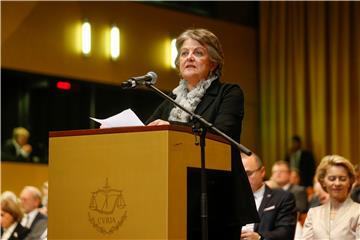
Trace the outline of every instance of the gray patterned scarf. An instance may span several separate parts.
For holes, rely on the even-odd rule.
[[[176,96],[175,102],[179,103],[182,106],[188,110],[194,112],[197,106],[200,102],[206,91],[214,80],[218,78],[216,75],[206,80],[202,80],[198,83],[196,87],[189,92],[187,86],[187,81],[183,79],[180,80],[179,86],[174,89],[173,92]],[[171,121],[185,122],[189,122],[190,118],[190,115],[179,108],[175,106],[170,112],[168,120]]]

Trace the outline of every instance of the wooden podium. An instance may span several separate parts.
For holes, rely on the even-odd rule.
[[[186,239],[187,233],[187,168],[200,168],[200,147],[195,145],[195,138],[190,128],[175,126],[146,127],[135,127],[51,132],[49,142],[49,218],[48,233],[49,239]],[[206,168],[229,171],[231,167],[231,160],[230,145],[221,141],[217,136],[208,134],[206,142]]]

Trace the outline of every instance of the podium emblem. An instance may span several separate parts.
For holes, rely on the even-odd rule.
[[[97,231],[103,234],[111,234],[118,230],[123,224],[127,217],[127,213],[126,204],[124,199],[122,190],[119,190],[111,187],[108,183],[108,179],[106,177],[106,182],[104,186],[95,191],[90,193],[91,194],[90,201],[88,209],[88,220]]]

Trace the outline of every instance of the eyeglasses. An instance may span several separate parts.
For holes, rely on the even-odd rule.
[[[246,173],[248,177],[252,176],[253,174],[261,169],[261,165],[260,167],[254,170],[246,170]]]

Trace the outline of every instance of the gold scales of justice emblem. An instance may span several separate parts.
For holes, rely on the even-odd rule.
[[[103,234],[111,234],[118,230],[123,224],[127,217],[127,213],[126,204],[123,195],[123,191],[111,187],[108,183],[108,178],[106,178],[105,186],[91,193],[90,203],[88,209],[88,219],[92,226],[99,232]]]

